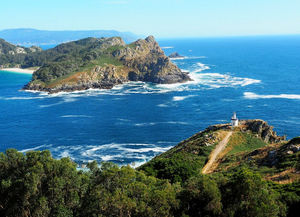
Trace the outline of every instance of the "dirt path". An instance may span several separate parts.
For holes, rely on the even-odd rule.
[[[206,165],[203,167],[202,172],[203,174],[207,174],[211,168],[213,164],[217,158],[218,155],[223,151],[227,144],[229,140],[229,139],[233,132],[231,131],[229,132],[228,132],[224,139],[218,144],[212,152],[210,156],[210,158]]]

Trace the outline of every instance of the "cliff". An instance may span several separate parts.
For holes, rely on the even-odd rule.
[[[183,82],[189,81],[190,79],[187,73],[183,72],[174,64],[170,60],[164,53],[152,35],[143,40],[141,39],[127,45],[120,37],[104,38],[88,38],[68,43],[62,44],[52,49],[45,51],[40,55],[30,56],[33,64],[25,63],[29,67],[40,65],[40,69],[33,74],[32,81],[25,86],[24,89],[31,90],[46,91],[51,93],[63,91],[68,91],[83,90],[91,88],[110,89],[115,85],[130,81],[140,81],[164,84]]]

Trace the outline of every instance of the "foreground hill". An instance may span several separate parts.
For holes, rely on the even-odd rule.
[[[97,30],[75,31],[57,31],[41,30],[25,28],[19,29],[6,29],[0,31],[0,37],[11,43],[25,46],[38,45],[36,46],[51,44],[59,44],[84,38],[91,37],[121,37],[128,43],[132,42],[138,39],[138,36],[132,33],[128,32],[121,32],[113,30]]]
[[[259,173],[267,180],[271,180],[278,183],[290,183],[300,180],[300,163],[299,159],[300,153],[300,138],[295,138],[287,142],[284,137],[277,136],[272,127],[262,120],[249,120],[245,121],[241,121],[239,127],[232,129],[230,125],[226,124],[211,126],[205,130],[180,143],[170,150],[156,157],[139,168],[147,173],[146,174],[155,176],[159,178],[168,179],[174,182],[179,181],[184,181],[194,174],[201,172],[213,174],[224,174],[242,167],[246,166]],[[213,152],[230,132],[230,136],[227,142],[217,156],[213,156]],[[179,168],[175,170],[176,164]],[[213,158],[213,163],[209,160]],[[209,162],[209,168],[207,168]]]
[[[53,159],[49,151],[31,151],[24,154],[12,149],[0,154],[0,216],[12,217],[17,216],[79,216],[104,216],[159,217],[163,216],[188,217],[208,216],[235,217],[258,217],[297,216],[300,203],[299,159],[300,149],[300,138],[295,138],[287,142],[284,137],[277,136],[272,127],[262,120],[241,121],[240,126],[233,129],[227,124],[211,126],[188,139],[183,141],[170,150],[158,156],[136,170],[128,166],[119,167],[110,163],[102,163],[100,168],[96,162],[89,163],[86,171],[76,170],[76,164],[68,158],[57,160]],[[220,143],[224,146],[215,159],[211,167],[204,173],[203,169],[212,158],[212,153]]]

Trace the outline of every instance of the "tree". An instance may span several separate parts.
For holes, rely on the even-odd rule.
[[[221,194],[215,181],[209,177],[205,175],[199,175],[189,179],[184,185],[183,190],[179,195],[181,203],[181,212],[188,215],[192,217],[203,216],[220,216],[222,211]]]
[[[176,194],[175,189],[167,180],[160,180],[153,177],[149,177],[144,174],[133,169],[128,166],[120,168],[112,164],[105,163],[98,169],[95,168],[95,164],[91,164],[93,175],[92,173],[93,180],[90,184],[88,191],[81,207],[80,216],[135,216],[139,217],[160,216],[172,216],[171,210],[177,206]]]
[[[252,217],[254,216],[259,217],[263,217],[267,216],[270,217],[279,215],[280,209],[284,209],[283,204],[279,202],[279,195],[267,185],[266,181],[262,180],[260,175],[249,170],[250,169],[243,168],[232,175],[229,180],[228,183],[222,186],[223,192],[222,196],[223,196],[222,200],[226,216],[237,216]]]

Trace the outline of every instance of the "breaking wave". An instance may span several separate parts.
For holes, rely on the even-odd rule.
[[[151,126],[163,124],[167,124],[182,125],[186,125],[190,124],[186,122],[174,121],[169,121],[165,122],[154,122],[142,123],[138,123],[134,125],[137,126],[142,127],[147,126]]]
[[[252,92],[245,92],[244,94],[244,98],[249,99],[293,99],[300,100],[300,95],[298,94],[287,94],[271,95],[262,95],[256,94]]]
[[[52,154],[55,158],[59,158],[68,157],[73,160],[80,165],[81,164],[85,164],[95,160],[99,162],[104,161],[111,161],[119,164],[120,165],[125,165],[129,164],[133,167],[136,167],[148,161],[157,155],[166,151],[173,147],[174,143],[168,142],[160,142],[165,144],[164,145],[160,144],[160,147],[154,144],[132,143],[125,143],[121,144],[117,143],[113,143],[101,145],[88,145],[64,146],[44,145],[26,149],[20,151],[24,153],[29,151],[38,150],[50,150]]]
[[[193,91],[203,89],[209,89],[225,87],[234,87],[239,86],[243,87],[249,85],[261,83],[260,80],[249,78],[235,77],[227,73],[227,74],[204,72],[211,69],[211,65],[198,62],[191,65],[188,70],[182,70],[188,72],[193,81],[185,82],[187,83],[165,84],[157,84],[142,82],[129,82],[121,85],[117,85],[113,88],[109,90],[92,89],[80,91],[68,92],[62,92],[53,94],[49,94],[45,92],[38,92],[29,93],[34,96],[8,97],[0,97],[0,100],[33,100],[38,99],[43,101],[39,106],[41,108],[45,108],[59,105],[63,103],[71,103],[77,101],[79,97],[101,96],[102,95],[118,96],[118,100],[127,95],[136,94],[162,94],[172,92]],[[181,101],[191,96],[175,96],[172,101]],[[159,107],[167,107],[168,105],[164,104],[160,104]],[[59,99],[55,101],[51,100],[46,100],[52,98]]]

